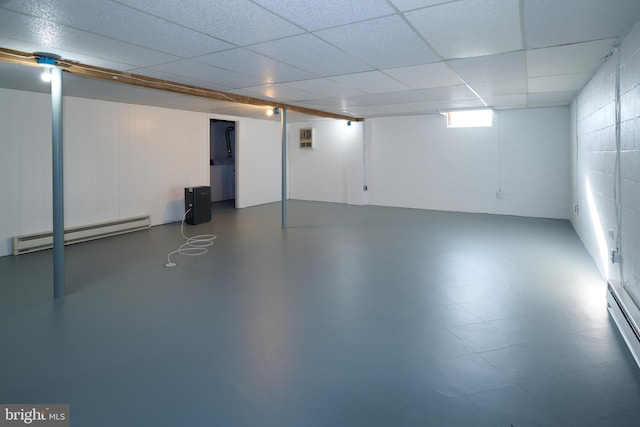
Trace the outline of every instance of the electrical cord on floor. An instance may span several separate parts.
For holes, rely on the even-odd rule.
[[[198,256],[206,254],[208,251],[207,247],[212,246],[217,236],[212,234],[205,234],[188,237],[184,235],[184,225],[187,215],[191,209],[190,207],[184,214],[181,223],[181,235],[186,241],[177,249],[169,253],[167,257],[168,262],[165,265],[165,267],[175,267],[177,264],[171,261],[171,256],[178,253],[185,256]]]

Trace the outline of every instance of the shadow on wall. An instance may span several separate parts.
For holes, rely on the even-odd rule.
[[[183,198],[178,200],[173,200],[168,202],[163,212],[162,219],[162,224],[180,221],[182,220],[184,213],[184,202]]]

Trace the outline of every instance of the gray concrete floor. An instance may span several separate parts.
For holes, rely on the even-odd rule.
[[[147,231],[67,247],[67,297],[51,301],[51,251],[0,259],[0,403],[70,403],[72,426],[529,426],[640,426],[640,373],[606,312],[605,285],[570,224],[566,221],[294,201],[289,202],[289,230],[280,230],[280,204],[271,204],[239,210],[215,203],[211,223],[185,227],[188,234],[216,233],[218,238],[207,254],[197,257],[173,256],[178,266],[165,269],[166,254],[181,244],[179,224],[163,225]]]

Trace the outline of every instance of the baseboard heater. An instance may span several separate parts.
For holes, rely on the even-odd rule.
[[[76,227],[65,228],[64,235],[64,244],[66,245],[88,241],[122,234],[146,229],[150,228],[150,215],[140,216]],[[45,232],[26,235],[13,238],[13,255],[23,254],[53,248],[53,232]]]
[[[608,283],[607,296],[608,310],[631,352],[639,368],[640,366],[640,329],[637,322],[640,321],[640,311],[625,289],[621,285],[614,283]]]

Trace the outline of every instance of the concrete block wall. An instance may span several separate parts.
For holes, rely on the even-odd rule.
[[[609,56],[591,80],[581,92],[571,106],[571,148],[572,204],[578,208],[572,211],[571,220],[580,237],[606,279],[623,280],[628,293],[640,304],[640,22],[631,31],[621,42],[618,52]],[[619,194],[622,205],[621,239],[622,271],[619,264],[612,264],[609,258],[610,253],[616,246],[618,225],[616,209],[616,87],[617,57],[619,53],[619,70],[621,115],[620,162],[621,184]]]

